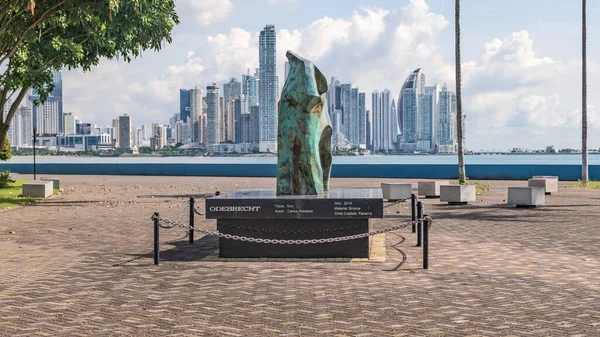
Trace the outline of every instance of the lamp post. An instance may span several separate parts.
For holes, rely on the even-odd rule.
[[[37,130],[35,126],[33,129],[33,168],[34,180],[38,180],[36,178],[36,138]]]

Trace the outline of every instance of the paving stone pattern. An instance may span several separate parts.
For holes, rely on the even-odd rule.
[[[415,247],[416,237],[408,228],[387,235],[387,259],[385,263],[302,261],[283,262],[261,261],[203,261],[217,249],[217,239],[197,236],[196,244],[189,246],[183,230],[162,230],[162,265],[152,266],[152,212],[174,219],[180,214],[188,195],[195,195],[203,209],[202,195],[248,188],[274,188],[276,179],[232,178],[62,176],[64,192],[41,203],[0,212],[0,336],[336,336],[600,336],[600,190],[565,189],[563,182],[558,194],[546,197],[547,206],[535,209],[515,209],[505,204],[508,186],[527,186],[527,182],[491,181],[491,191],[469,206],[448,206],[434,199],[423,199],[427,212],[435,219],[431,231],[430,270],[421,269],[421,250]],[[375,220],[375,228],[384,228],[410,219],[409,202],[386,208],[386,219]],[[383,179],[333,179],[332,188],[378,187]],[[196,225],[206,229],[215,229],[215,221],[196,218]],[[398,267],[405,253],[407,262]],[[410,182],[416,188],[416,180],[396,180]]]

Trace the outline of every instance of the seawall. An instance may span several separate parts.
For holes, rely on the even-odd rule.
[[[205,176],[256,177],[276,177],[276,164],[238,164],[168,163],[39,163],[36,167],[37,174],[50,175],[60,174],[77,175],[137,175],[160,176]],[[411,178],[442,179],[456,179],[458,172],[457,165],[451,164],[334,164],[332,170],[332,178]],[[558,176],[560,180],[573,181],[581,179],[581,165],[524,165],[472,164],[466,166],[467,176],[471,179],[506,180],[523,180],[535,175],[545,175]],[[33,174],[33,165],[21,163],[0,163],[0,171],[9,170],[16,173],[27,174]],[[589,165],[590,180],[600,180],[600,165]]]

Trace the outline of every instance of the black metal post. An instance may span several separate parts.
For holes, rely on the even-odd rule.
[[[431,219],[427,218],[423,224],[423,269],[428,269],[428,240],[429,230],[430,220]]]
[[[411,194],[411,220],[413,221],[412,228],[412,233],[415,233],[416,231],[416,224],[413,222],[416,221],[416,209],[417,197],[415,194]]]
[[[33,168],[34,180],[38,180],[36,178],[36,138],[37,130],[35,126],[33,129]]]
[[[192,244],[194,243],[194,219],[195,201],[194,197],[191,197],[189,201],[190,212],[189,215],[189,243]]]
[[[422,202],[417,202],[417,221],[418,219],[417,228],[417,245],[415,246],[419,247],[421,246],[422,228],[423,210],[423,206]]]
[[[160,249],[159,228],[160,230],[159,221],[159,213],[155,212],[153,217],[154,223],[154,265],[158,265],[159,263],[160,253]]]

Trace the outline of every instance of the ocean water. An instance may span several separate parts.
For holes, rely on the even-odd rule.
[[[100,164],[109,163],[167,163],[230,164],[275,164],[277,160],[276,156],[244,157],[78,157],[56,156],[36,156],[36,163],[96,163]],[[517,164],[540,165],[581,165],[581,154],[552,154],[536,155],[524,154],[522,155],[465,155],[465,164]],[[378,156],[333,156],[333,164],[458,164],[457,155],[380,155]],[[7,163],[33,163],[33,156],[15,156]],[[590,154],[589,159],[589,165],[600,165],[600,154]]]

